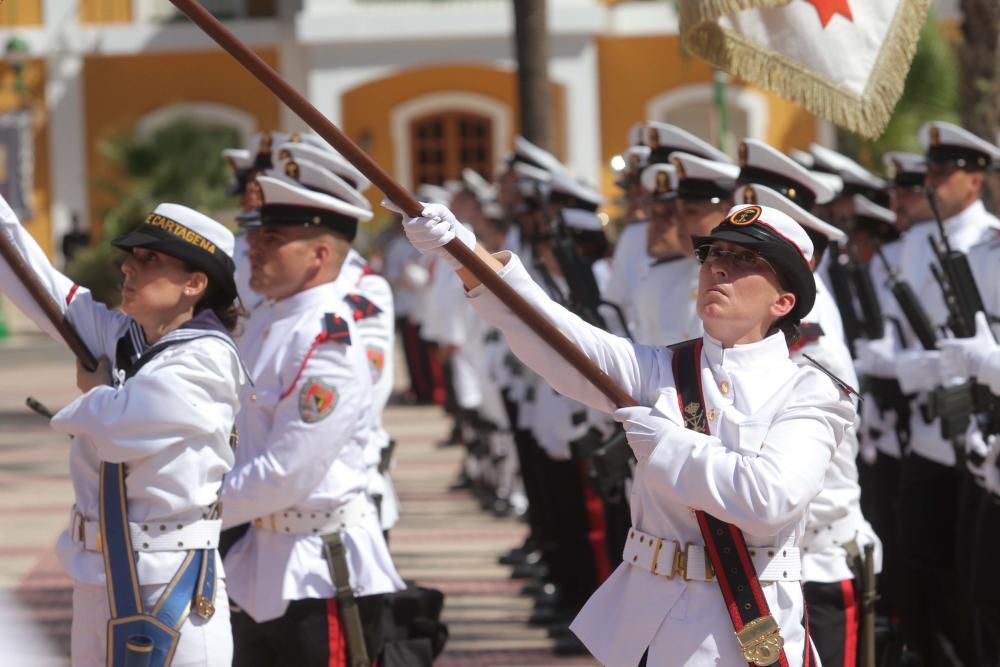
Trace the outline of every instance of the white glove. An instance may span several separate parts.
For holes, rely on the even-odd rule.
[[[983,484],[995,501],[1000,500],[1000,468],[998,468],[998,458],[1000,458],[1000,438],[995,435],[990,435],[985,440],[988,451],[981,467]]]
[[[955,338],[943,339],[938,342],[938,348],[941,352],[941,361],[942,367],[947,373],[964,378],[979,377],[984,365],[994,352],[1000,349],[992,334],[986,314],[980,311],[975,316],[976,330],[974,336],[967,338]]]
[[[639,406],[618,409],[612,414],[615,420],[622,423],[625,429],[627,440],[639,462],[646,461],[659,442],[675,430],[684,430],[654,408]]]
[[[858,374],[881,378],[896,378],[896,364],[895,357],[897,353],[895,337],[891,327],[887,327],[885,335],[881,339],[870,340],[859,338],[854,343],[856,356],[855,365]]]
[[[390,210],[399,213],[403,216],[403,229],[409,241],[421,254],[431,254],[442,258],[454,270],[462,269],[462,264],[442,247],[456,238],[473,252],[476,246],[476,238],[472,230],[458,220],[448,208],[439,204],[425,204],[420,217],[410,218],[393,204],[385,200],[381,204]]]
[[[895,362],[896,374],[903,392],[907,394],[923,391],[929,391],[935,388],[949,383],[950,376],[944,375],[941,363],[941,353],[936,350],[913,350],[900,352],[896,357]]]
[[[972,419],[971,424],[966,433],[965,439],[966,459],[966,467],[980,487],[985,487],[984,467],[990,448],[983,436],[982,432]]]

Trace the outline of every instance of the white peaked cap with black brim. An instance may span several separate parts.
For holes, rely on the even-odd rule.
[[[561,217],[566,226],[572,230],[579,232],[592,233],[604,233],[604,226],[599,215],[593,211],[575,208],[566,208],[561,210]]]
[[[677,193],[678,198],[684,200],[715,200],[716,203],[731,199],[736,186],[736,181],[741,169],[730,162],[719,162],[683,152],[675,152],[670,155],[670,161],[676,169],[678,178]]]
[[[514,144],[514,150],[510,159],[513,164],[524,163],[550,172],[565,171],[566,167],[555,155],[531,142],[522,136],[516,136]]]
[[[651,121],[646,124],[645,131],[645,144],[651,148],[650,162],[669,162],[669,154],[676,152],[683,152],[707,159],[727,163],[734,162],[727,154],[693,134],[677,126],[666,123]]]
[[[340,177],[362,194],[367,191],[372,183],[352,164],[337,152],[332,149],[325,149],[303,142],[286,142],[277,147],[275,154],[275,159],[280,160],[289,158],[309,160],[327,169]]]
[[[596,188],[576,180],[569,172],[562,171],[553,173],[550,183],[549,203],[553,205],[592,211],[596,212],[599,207],[605,202],[604,198]]]
[[[276,178],[268,176],[260,176],[256,179],[261,188],[262,205],[259,212],[259,219],[248,226],[291,226],[322,227],[340,234],[352,241],[356,235],[358,223],[372,220],[373,213],[333,196],[311,190],[286,178]]]
[[[142,248],[162,253],[180,260],[207,275],[211,286],[219,291],[222,301],[228,304],[236,299],[233,256],[236,237],[227,227],[194,209],[174,203],[162,203],[134,230],[112,241],[112,245],[127,252]]]
[[[482,205],[497,199],[497,189],[485,178],[472,168],[467,167],[462,170],[462,180],[463,188],[472,193]]]
[[[340,177],[322,166],[304,158],[299,159],[288,158],[278,161],[274,169],[264,174],[271,177],[287,179],[291,182],[299,184],[311,190],[332,196],[365,210],[371,210],[371,205],[367,198]]]
[[[757,185],[740,186],[736,191],[734,198],[737,204],[765,206],[779,211],[787,215],[805,228],[807,233],[811,232],[820,235],[829,241],[843,244],[848,240],[845,232],[819,218],[778,192],[765,186]]]
[[[810,152],[815,158],[816,170],[831,173],[840,177],[844,183],[844,188],[841,194],[846,195],[862,194],[866,196],[870,196],[885,190],[888,184],[885,180],[873,174],[859,163],[845,155],[824,146],[815,143],[810,145]]]
[[[263,131],[254,134],[251,138],[249,149],[254,156],[254,168],[257,170],[265,170],[273,167],[274,159],[274,155],[277,148],[289,141],[289,134],[285,132],[271,131]]]
[[[792,148],[786,153],[790,158],[808,170],[814,170],[816,167],[816,161],[814,156],[810,153],[797,148]]]
[[[789,316],[796,321],[807,315],[815,304],[816,294],[816,285],[811,266],[814,248],[812,241],[802,225],[786,214],[774,208],[757,205],[737,205],[732,208],[726,218],[707,236],[693,236],[692,240],[695,249],[719,241],[729,242],[752,250],[768,261],[779,273],[779,278],[784,286],[796,296],[796,302]]]
[[[222,156],[226,161],[234,175],[234,180],[225,193],[229,196],[239,195],[245,192],[248,179],[254,169],[255,157],[248,149],[228,148],[222,151]]]
[[[834,194],[828,183],[824,182],[812,172],[770,145],[754,139],[745,139],[739,146],[739,161],[741,169],[738,179],[739,184],[753,184],[764,185],[777,191],[809,211],[817,204],[827,202],[833,199]]]
[[[886,173],[894,185],[900,187],[923,187],[927,171],[927,161],[925,155],[900,151],[889,151],[883,155],[882,160]]]
[[[446,206],[450,206],[452,198],[452,193],[444,187],[427,183],[416,186],[415,195],[419,202],[438,204]]]
[[[643,189],[658,200],[671,200],[677,198],[678,177],[676,168],[670,163],[655,163],[646,167],[641,174],[640,181]]]
[[[987,170],[994,162],[1000,161],[1000,148],[986,140],[959,126],[941,121],[932,121],[924,125],[919,132],[919,140],[926,153],[927,161],[933,163],[954,163],[965,169]]]

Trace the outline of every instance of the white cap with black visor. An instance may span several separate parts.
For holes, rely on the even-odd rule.
[[[727,217],[707,236],[696,236],[692,238],[695,250],[718,241],[723,241],[744,247],[760,255],[774,268],[783,287],[796,295],[796,303],[787,317],[796,322],[809,313],[816,301],[816,286],[811,267],[813,255],[813,243],[803,227],[791,217],[777,209],[756,205],[739,205],[732,208]]]
[[[182,261],[190,268],[205,273],[209,280],[209,295],[213,295],[213,302],[223,305],[229,305],[236,299],[237,293],[234,278],[234,267],[233,256],[235,241],[233,233],[219,222],[189,207],[172,203],[161,203],[136,229],[112,241],[112,245],[127,252],[140,248],[159,252]]]

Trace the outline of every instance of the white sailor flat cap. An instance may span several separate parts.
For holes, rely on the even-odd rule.
[[[741,169],[730,162],[719,162],[683,152],[673,152],[669,157],[677,172],[677,198],[684,200],[713,200],[717,203],[721,201],[731,199],[736,186],[736,181]]]
[[[983,170],[989,168],[993,162],[1000,160],[1000,148],[986,140],[959,126],[941,121],[932,121],[924,125],[919,132],[919,139],[926,152],[928,163],[956,163],[960,168]]]
[[[816,296],[816,283],[811,266],[814,250],[813,243],[803,226],[787,214],[775,208],[758,205],[737,205],[732,208],[726,218],[707,236],[693,236],[692,241],[696,251],[702,246],[718,241],[725,241],[746,247],[764,257],[785,279],[787,286],[796,296],[796,303],[790,315],[798,321],[812,310]]]
[[[548,196],[551,181],[553,177],[552,173],[544,169],[521,162],[515,162],[512,167],[516,180],[517,188],[522,197],[533,198],[540,196]]]
[[[288,179],[260,176],[256,179],[261,188],[262,203],[259,219],[252,226],[320,226],[343,235],[350,241],[356,236],[358,223],[371,220],[373,216],[372,212],[351,204],[336,197],[309,189],[301,185],[291,183]]]
[[[569,172],[561,171],[552,174],[550,183],[549,204],[592,211],[596,211],[605,202],[604,198],[596,188],[577,181]]]
[[[280,178],[286,178],[311,190],[335,197],[360,208],[371,210],[371,205],[367,198],[360,193],[343,179],[319,164],[303,158],[298,159],[286,158],[278,162],[273,170],[268,171],[265,175]]]
[[[550,152],[540,147],[521,136],[516,136],[514,144],[514,150],[510,160],[511,164],[524,163],[548,171],[553,172],[567,170],[564,164]]]
[[[277,146],[275,159],[280,160],[289,158],[309,160],[327,169],[340,177],[359,192],[364,193],[370,186],[370,181],[355,167],[341,155],[332,149],[325,149],[303,142],[287,142]]]
[[[833,192],[830,187],[805,168],[776,149],[763,142],[749,138],[740,143],[739,152],[741,170],[738,179],[738,184],[755,184],[768,186],[789,198],[807,210],[811,210],[817,203],[830,201],[833,197]]]
[[[840,195],[849,196],[856,194],[862,194],[870,198],[877,198],[877,193],[884,192],[888,185],[886,181],[875,175],[851,158],[829,148],[814,143],[810,145],[810,152],[815,158],[815,170],[836,174],[843,180],[844,188]]]
[[[600,217],[596,212],[588,210],[575,208],[564,208],[560,213],[563,221],[568,228],[577,232],[592,233],[604,233],[604,226]]]
[[[817,244],[816,234],[841,244],[847,241],[847,234],[836,227],[825,222],[783,195],[768,187],[760,185],[743,185],[736,190],[734,198],[737,204],[756,205],[770,207],[787,215],[805,228],[810,235],[814,243],[814,249]]]
[[[899,187],[906,187],[923,186],[927,171],[927,162],[925,156],[913,153],[898,151],[889,151],[883,155],[882,159],[886,172],[893,184]]]
[[[877,204],[862,195],[853,195],[854,217],[853,224],[857,227],[869,229],[885,242],[899,238],[900,232],[895,225],[897,217],[893,211]]]
[[[656,163],[648,166],[643,170],[640,178],[643,189],[657,199],[675,199],[677,195],[678,180],[677,171],[673,164],[665,163]]]
[[[651,148],[650,162],[668,162],[670,153],[683,152],[715,161],[733,163],[732,159],[728,155],[691,133],[674,125],[658,122],[648,122],[645,127],[646,138],[645,144]]]
[[[218,286],[223,301],[230,303],[236,299],[233,256],[236,238],[229,229],[215,220],[191,208],[173,203],[162,203],[156,207],[136,229],[111,241],[112,245],[127,252],[140,248],[156,251],[181,260],[206,273],[213,286]]]

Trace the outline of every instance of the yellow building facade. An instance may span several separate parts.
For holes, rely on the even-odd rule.
[[[454,178],[456,168],[471,163],[490,177],[519,132],[510,9],[506,0],[430,1],[304,0],[291,15],[285,3],[256,0],[213,0],[203,3],[227,19],[230,28],[408,188],[423,180]],[[0,116],[19,110],[30,110],[32,168],[28,188],[32,213],[30,228],[47,250],[55,252],[74,215],[94,227],[109,204],[102,184],[122,177],[100,149],[109,136],[138,127],[185,116],[234,125],[246,139],[261,129],[303,130],[305,126],[228,56],[215,47],[197,29],[157,0],[8,0],[0,6],[0,38],[5,45],[15,38],[27,44],[28,62],[20,70],[21,87],[15,91],[13,65],[0,65]],[[727,123],[720,123],[715,102],[720,91],[711,68],[682,51],[672,3],[550,0],[553,149],[582,179],[600,184],[611,198],[615,194],[609,163],[625,149],[628,129],[641,119],[672,121],[730,149],[742,136],[754,136],[785,150],[822,139],[829,128],[809,114],[772,95],[734,81],[724,83]]]

